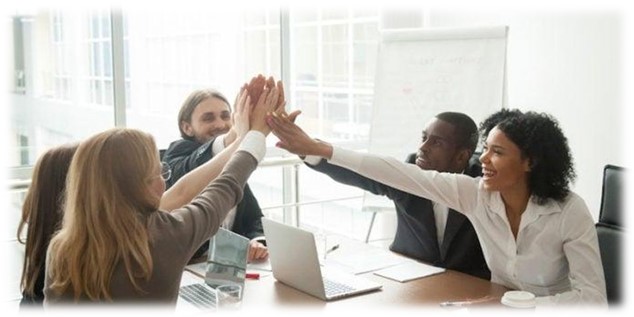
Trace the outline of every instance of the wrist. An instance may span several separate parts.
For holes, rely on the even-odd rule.
[[[225,147],[226,147],[235,141],[238,137],[238,135],[233,127],[229,130],[229,131],[224,138],[223,142]]]
[[[318,139],[314,139],[315,145],[314,150],[315,148],[315,153],[309,153],[310,155],[314,155],[329,159],[332,157],[332,151],[333,153],[332,145],[328,143]]]
[[[260,132],[266,136],[270,133],[271,129],[267,125],[261,126],[259,126],[255,125],[251,127],[251,130],[254,130]]]

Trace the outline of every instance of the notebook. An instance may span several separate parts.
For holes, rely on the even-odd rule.
[[[267,244],[273,276],[279,281],[294,288],[323,300],[332,300],[381,289],[382,285],[370,280],[340,271],[321,269],[313,233],[277,222],[266,218],[262,218],[263,227],[267,240]]]
[[[218,231],[210,240],[207,263],[201,265],[205,265],[205,282],[195,282],[187,281],[179,290],[179,301],[183,301],[199,309],[213,309],[216,305],[216,296],[215,287],[222,285],[233,284],[240,284],[244,290],[249,243],[248,239],[221,227]]]

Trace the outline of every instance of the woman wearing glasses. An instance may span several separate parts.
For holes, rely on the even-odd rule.
[[[264,90],[252,112],[246,89],[242,90],[235,112],[236,131],[241,141],[219,176],[205,187],[191,202],[169,213],[162,210],[164,206],[181,204],[165,192],[165,180],[170,174],[159,161],[159,154],[151,135],[132,129],[112,129],[89,138],[79,146],[69,170],[65,211],[62,229],[52,239],[48,250],[45,289],[45,304],[93,301],[121,303],[125,302],[154,301],[174,304],[177,298],[182,271],[195,250],[217,230],[228,210],[240,200],[245,182],[265,153],[264,141],[270,130],[264,121],[265,113],[276,110],[278,94],[276,87]],[[184,176],[180,181],[189,182]],[[188,179],[194,183],[198,179]]]

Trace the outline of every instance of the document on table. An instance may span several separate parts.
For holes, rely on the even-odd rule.
[[[443,268],[436,267],[418,262],[412,261],[393,266],[374,272],[374,274],[394,280],[400,282],[407,282],[416,279],[444,272],[446,270]]]
[[[360,274],[377,270],[413,261],[412,260],[401,256],[396,255],[388,251],[377,248],[348,254],[342,256],[330,257],[324,261],[325,265],[338,268],[353,274]]]

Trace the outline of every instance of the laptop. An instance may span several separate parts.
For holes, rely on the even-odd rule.
[[[210,238],[210,244],[208,252],[208,258],[206,263],[200,263],[195,265],[204,265],[204,272],[205,282],[199,282],[190,278],[181,282],[181,286],[179,290],[179,301],[183,300],[199,309],[214,309],[217,303],[215,288],[220,285],[235,284],[241,285],[244,290],[249,243],[248,239],[223,228],[220,228],[216,234]]]
[[[381,289],[382,285],[370,280],[340,271],[325,269],[321,269],[313,233],[291,226],[286,225],[267,218],[262,218],[273,275],[280,282],[313,296],[327,301]]]

